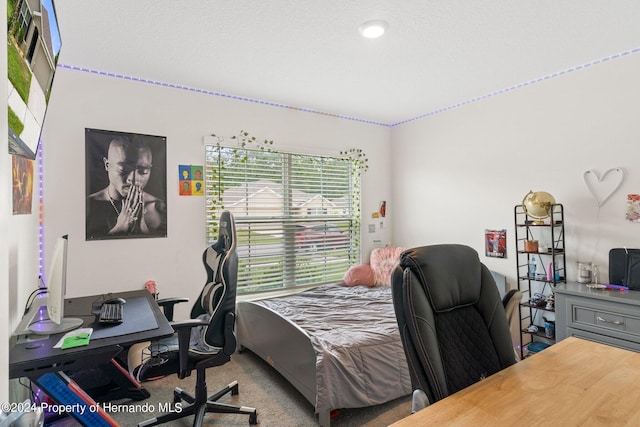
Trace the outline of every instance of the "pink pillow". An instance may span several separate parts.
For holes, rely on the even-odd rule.
[[[371,287],[374,286],[374,277],[373,272],[369,264],[358,264],[360,265],[355,265],[349,268],[345,274],[343,281],[346,286],[367,286]]]
[[[391,273],[398,261],[400,255],[405,249],[400,247],[388,246],[383,248],[377,248],[372,251],[370,258],[371,269],[373,270],[375,286],[390,286]]]

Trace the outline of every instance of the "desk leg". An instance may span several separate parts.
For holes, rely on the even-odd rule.
[[[52,372],[41,376],[34,382],[59,406],[52,408],[60,413],[67,413],[72,416],[83,425],[89,427],[119,427],[119,424],[73,381],[62,372]]]
[[[150,393],[134,378],[130,374],[127,370],[120,365],[115,359],[112,359],[106,368],[109,375],[114,381],[118,385],[118,389],[106,395],[104,400],[118,400],[124,398],[129,398],[135,401],[138,401],[146,399],[150,397]]]

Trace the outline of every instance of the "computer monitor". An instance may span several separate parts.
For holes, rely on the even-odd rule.
[[[47,299],[46,310],[40,309],[37,314],[36,321],[29,325],[29,332],[37,334],[53,334],[70,331],[79,327],[83,324],[83,320],[78,318],[68,318],[64,317],[64,301],[66,286],[67,260],[68,234],[58,238],[55,245],[50,267],[46,278],[47,292]]]

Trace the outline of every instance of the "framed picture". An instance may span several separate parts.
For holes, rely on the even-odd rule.
[[[184,196],[204,196],[204,180],[203,165],[178,165],[179,177],[179,195]]]
[[[32,214],[33,184],[33,161],[27,158],[16,156],[12,156],[13,211],[13,215],[26,214]]]
[[[86,187],[86,240],[122,239],[133,238],[167,237],[167,202],[166,137],[86,128],[85,133]]]
[[[485,229],[485,244],[486,256],[490,257],[499,258],[506,258],[506,229],[498,230],[493,230]]]

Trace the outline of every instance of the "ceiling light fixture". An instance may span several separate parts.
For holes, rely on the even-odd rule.
[[[377,38],[383,35],[388,27],[388,23],[384,21],[380,20],[372,20],[364,23],[359,27],[359,31],[364,37],[369,38]]]

